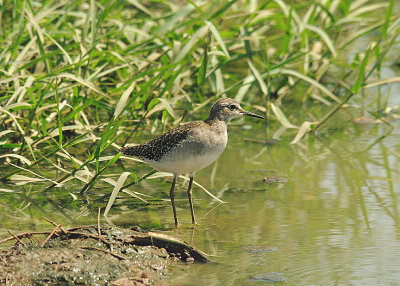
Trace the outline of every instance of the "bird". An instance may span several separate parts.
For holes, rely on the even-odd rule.
[[[173,177],[172,184],[170,190],[170,198],[174,217],[175,227],[177,229],[179,225],[175,205],[175,184],[178,177],[183,174],[189,174],[189,183],[187,192],[192,218],[192,225],[196,225],[192,196],[192,185],[195,173],[199,170],[208,166],[218,158],[224,150],[228,141],[227,125],[233,119],[240,116],[247,116],[264,119],[263,116],[243,110],[239,103],[233,99],[229,98],[219,98],[212,106],[208,117],[203,121],[195,121],[186,123],[178,127],[174,128],[158,137],[144,144],[123,147],[118,151],[125,155],[137,157],[158,171],[172,173]]]

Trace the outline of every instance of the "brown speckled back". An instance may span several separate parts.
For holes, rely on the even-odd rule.
[[[146,143],[140,145],[124,147],[119,150],[119,152],[125,154],[123,155],[135,156],[143,160],[145,159],[150,160],[159,161],[163,155],[164,155],[173,148],[183,143],[193,130],[195,128],[205,123],[201,121],[194,121],[173,129],[166,133]]]

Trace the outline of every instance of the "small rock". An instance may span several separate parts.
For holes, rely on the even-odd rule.
[[[287,182],[287,179],[282,177],[267,177],[263,178],[262,182],[265,183],[283,183]]]
[[[147,278],[137,277],[123,277],[125,278],[121,278],[112,282],[112,285],[121,286],[139,286],[137,285],[144,286],[151,285],[150,282],[151,281]]]
[[[165,248],[153,248],[152,247],[151,252],[159,257],[163,258],[167,258],[169,255]]]
[[[236,193],[239,192],[248,192],[242,188],[229,188],[224,191],[226,192]]]
[[[193,263],[194,262],[194,258],[192,257],[188,257],[187,259],[186,257],[186,262],[189,263]]]
[[[181,255],[181,259],[184,260],[185,260],[185,259],[190,257],[190,255],[187,250],[184,250],[183,254],[182,252]]]
[[[263,253],[277,251],[277,249],[276,247],[264,246],[245,246],[241,248],[244,251],[252,253]]]
[[[139,226],[136,225],[132,227],[131,230],[138,232],[147,232],[144,230]]]
[[[281,282],[285,280],[285,279],[280,273],[274,272],[267,272],[267,273],[255,275],[251,276],[250,279],[251,281],[255,281],[272,282]]]
[[[75,257],[78,258],[83,258],[84,257],[83,253],[80,252],[76,254]]]

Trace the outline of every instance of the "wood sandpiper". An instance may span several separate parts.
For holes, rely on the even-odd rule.
[[[218,158],[225,148],[228,140],[227,129],[227,125],[233,118],[244,115],[250,116],[263,119],[265,117],[243,110],[235,100],[228,98],[223,98],[216,101],[211,108],[210,114],[206,120],[190,122],[173,129],[166,133],[146,143],[139,145],[123,147],[118,151],[126,155],[136,156],[158,171],[173,173],[173,179],[170,191],[170,195],[176,228],[178,227],[178,222],[174,200],[175,195],[174,191],[176,180],[181,174],[190,174],[190,178],[187,192],[191,210],[192,224],[196,224],[192,200],[192,184],[195,172],[208,166]]]

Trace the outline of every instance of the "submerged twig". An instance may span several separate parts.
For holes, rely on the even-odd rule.
[[[49,235],[43,242],[41,245],[41,247],[45,247],[44,246],[50,239],[61,226],[59,223]]]
[[[33,235],[46,235],[50,233],[48,232],[24,232],[14,235],[10,233],[13,236],[3,239],[4,240],[0,240],[0,244],[4,243],[9,241],[16,240],[27,237],[33,237]]]
[[[135,232],[130,235],[131,241],[125,240],[122,242],[126,243],[145,246],[155,246],[159,248],[164,248],[170,253],[187,253],[191,257],[198,261],[202,262],[206,262],[210,261],[207,254],[191,246],[184,241],[164,234],[152,232],[146,232],[148,233]]]
[[[97,227],[98,231],[98,236],[101,237],[101,232],[100,219],[101,207],[98,208],[98,214],[97,221],[98,229]]]
[[[52,221],[49,219],[45,217],[42,217],[43,219],[57,227],[58,227],[65,233],[63,234],[67,234],[69,232],[60,224],[58,224],[53,221]]]
[[[106,253],[111,255],[119,259],[120,260],[126,260],[130,259],[126,257],[115,253],[101,248],[86,246],[76,246],[83,249],[94,250]]]
[[[25,243],[19,238],[17,237],[19,236],[16,236],[8,230],[8,232],[13,238],[14,236],[14,240],[15,239],[23,245],[25,246]]]
[[[112,247],[114,244],[121,245],[125,244],[143,246],[155,246],[159,248],[165,248],[168,253],[177,254],[182,259],[192,258],[201,262],[208,262],[209,259],[207,254],[195,248],[184,241],[165,234],[150,232],[151,231],[145,233],[131,230],[125,230],[125,233],[113,238],[113,241],[108,241],[105,237],[101,235],[100,222],[98,219],[97,231],[99,235],[77,231],[79,229],[85,230],[89,232],[97,227],[94,226],[78,227],[67,230],[60,224],[58,224],[51,220],[44,217],[42,218],[55,226],[52,232],[42,232],[36,233],[30,232],[26,232],[15,235],[9,231],[11,237],[1,240],[0,243],[16,240],[22,244],[26,245],[22,242],[21,238],[32,236],[34,234],[40,234],[47,235],[46,239],[41,244],[41,248],[51,239],[56,235],[62,239],[74,239],[78,238],[89,239],[94,239],[100,241],[109,247],[110,250],[86,246],[80,246],[78,247],[101,251],[112,255],[117,258],[122,260],[129,259],[121,255],[114,253]],[[105,229],[112,230],[112,226]],[[108,230],[104,230],[106,235]],[[101,209],[99,207],[99,214]]]

